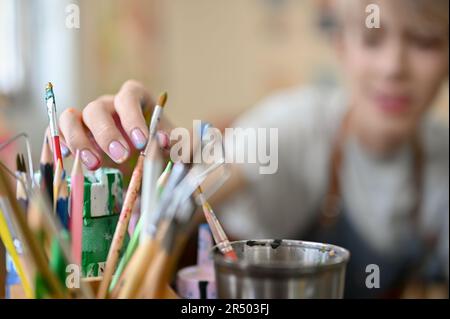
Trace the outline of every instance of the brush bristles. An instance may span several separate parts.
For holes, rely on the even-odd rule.
[[[167,101],[168,96],[166,91],[165,93],[164,91],[164,93],[160,95],[158,103],[159,106],[163,108],[165,105]]]
[[[21,154],[21,159],[23,172],[27,173],[25,172],[27,172],[27,168],[25,163],[25,159],[23,154]]]
[[[16,157],[16,161],[17,171],[22,172],[26,172],[26,167],[25,160],[23,154],[18,153]]]
[[[16,167],[17,171],[20,171],[18,172],[22,171],[21,168],[21,161],[20,154],[17,154],[16,157]]]

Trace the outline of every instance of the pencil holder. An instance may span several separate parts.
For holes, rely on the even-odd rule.
[[[289,240],[250,240],[246,241],[239,241],[231,243],[238,257],[236,262],[226,259],[215,245],[213,252],[218,293],[218,298],[238,298],[277,299],[324,298],[331,299],[343,297],[346,268],[350,255],[346,249],[332,245],[309,242]]]

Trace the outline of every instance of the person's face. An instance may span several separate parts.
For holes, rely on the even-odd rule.
[[[427,110],[448,74],[448,26],[441,25],[425,24],[415,16],[409,16],[409,8],[403,8],[399,5],[394,5],[392,1],[381,0],[376,2],[380,6],[381,28],[377,29],[370,29],[366,27],[365,21],[366,15],[364,6],[356,6],[361,10],[360,18],[347,22],[340,41],[340,51],[345,72],[350,86],[351,96],[351,101],[358,111],[358,120],[372,132],[395,138],[403,138],[412,133],[417,126],[423,113]]]

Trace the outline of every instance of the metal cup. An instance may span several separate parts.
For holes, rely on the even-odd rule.
[[[346,267],[350,254],[346,249],[336,246],[325,244],[301,241],[287,240],[250,240],[246,241],[239,241],[231,243],[238,257],[238,261],[234,262],[224,257],[216,245],[212,251],[214,258],[215,273],[218,292],[218,298],[231,299],[247,298],[266,299],[284,298],[289,299],[314,298],[325,298],[330,299],[343,298]]]

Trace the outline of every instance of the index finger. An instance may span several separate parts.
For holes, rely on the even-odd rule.
[[[133,80],[129,80],[123,84],[120,90],[114,99],[114,106],[124,130],[136,148],[142,150],[147,143],[148,137],[148,130],[144,116],[144,110],[152,105],[150,96],[144,86],[138,82]]]

